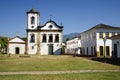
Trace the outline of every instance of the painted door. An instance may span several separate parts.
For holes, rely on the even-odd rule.
[[[103,46],[100,46],[100,56],[103,56]]]
[[[109,46],[106,46],[106,56],[110,56],[110,50]]]
[[[114,50],[113,57],[117,58],[117,44],[114,44]]]
[[[53,55],[53,45],[49,45],[49,50],[48,48],[49,52],[48,50],[49,54],[49,55]]]
[[[18,54],[19,54],[20,50],[19,52],[19,47],[16,47],[15,49],[15,53]]]

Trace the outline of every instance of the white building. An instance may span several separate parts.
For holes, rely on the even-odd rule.
[[[25,54],[25,41],[23,40],[18,36],[14,37],[14,38],[9,40],[8,43],[8,53],[13,54]]]
[[[110,37],[114,35],[116,35],[120,33],[120,27],[115,27],[103,24],[98,24],[100,25],[97,25],[94,27],[88,30],[83,32],[79,35],[81,35],[81,41],[82,51],[82,55],[96,56],[112,56],[112,40],[107,38]],[[105,38],[107,39],[102,39]],[[105,46],[105,48],[103,47]],[[105,49],[105,51],[103,50]],[[105,42],[105,45],[104,44]],[[105,52],[105,55],[104,54]]]
[[[70,54],[81,54],[80,47],[81,49],[81,42],[80,37],[76,37],[67,41],[66,42],[66,48],[65,53]]]
[[[27,12],[27,54],[38,54],[42,55],[57,54],[61,54],[62,50],[61,52],[62,44],[62,34],[63,26],[61,25],[62,26],[57,25],[54,21],[51,20],[47,22],[46,23],[45,25],[41,25],[39,24],[40,22],[40,13],[34,9],[31,9],[31,10]]]
[[[112,41],[112,52],[113,50],[112,55],[114,58],[120,58],[120,34],[118,35],[116,35],[111,37]]]

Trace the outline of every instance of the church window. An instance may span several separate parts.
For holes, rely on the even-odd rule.
[[[46,42],[47,38],[46,40],[46,35],[44,33],[42,42]]]
[[[59,36],[58,33],[55,37],[55,42],[59,42]]]
[[[33,34],[31,34],[30,39],[31,37],[30,42],[33,43],[35,42],[35,35]]]
[[[50,25],[49,28],[52,28],[54,26]]]
[[[34,49],[34,46],[32,46],[32,49]]]
[[[31,27],[34,28],[34,26]]]
[[[31,24],[35,24],[35,17],[31,17]]]
[[[52,35],[53,34],[49,35],[49,42],[53,42],[53,36]]]

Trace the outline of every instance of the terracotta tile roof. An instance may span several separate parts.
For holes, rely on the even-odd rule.
[[[119,29],[120,31],[120,27],[117,27],[104,24],[99,24],[95,26],[81,33],[83,33],[89,31],[93,29]]]
[[[118,39],[119,38],[120,40],[120,34],[116,35],[113,36],[109,38],[111,39]]]

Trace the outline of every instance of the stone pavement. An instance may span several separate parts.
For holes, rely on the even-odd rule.
[[[0,72],[0,75],[11,75],[24,74],[31,74],[35,75],[44,74],[65,74],[78,73],[83,73],[96,72],[120,72],[120,70],[70,70],[66,71],[27,71],[13,72]]]

